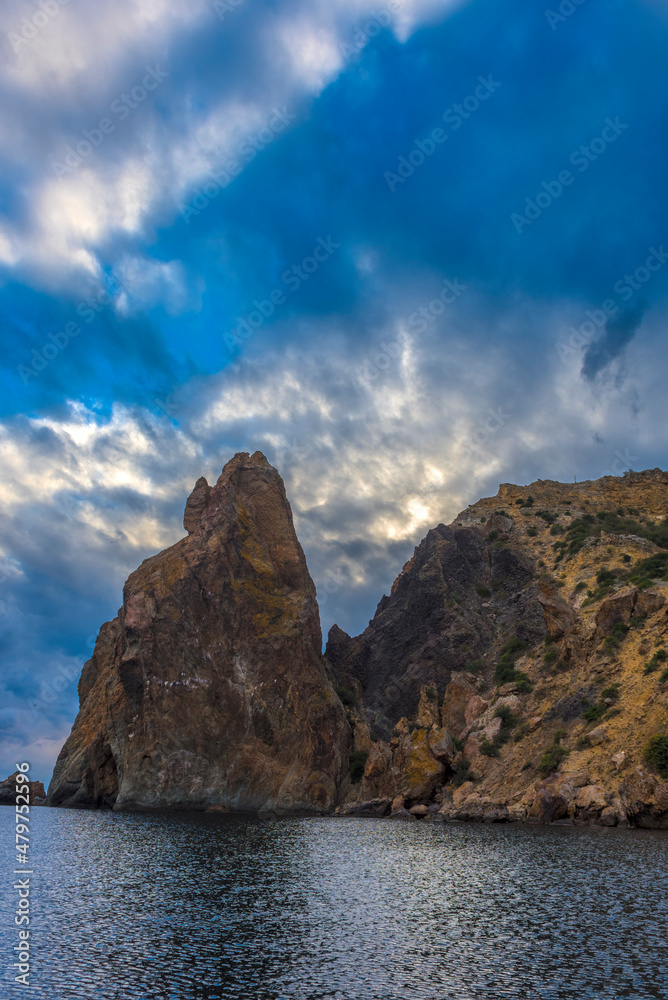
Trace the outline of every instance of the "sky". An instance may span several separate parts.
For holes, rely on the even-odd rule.
[[[25,759],[45,783],[77,712],[77,680],[101,624],[117,614],[125,578],[144,558],[181,538],[184,502],[200,474],[213,482],[234,452],[262,450],[283,476],[319,598],[324,636],[334,622],[353,635],[364,629],[381,597],[426,531],[507,482],[586,479],[666,465],[668,230],[665,171],[668,130],[668,9],[662,0],[561,0],[549,7],[524,0],[137,0],[3,0],[0,23],[0,778]]]

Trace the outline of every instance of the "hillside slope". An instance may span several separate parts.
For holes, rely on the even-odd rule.
[[[573,485],[541,480],[526,487],[502,485],[497,496],[474,503],[448,527],[436,527],[417,548],[363,635],[353,639],[334,626],[327,645],[327,663],[355,730],[350,784],[343,811],[404,816],[406,811],[448,819],[525,820],[668,826],[668,769],[668,671],[666,598],[668,594],[668,473],[652,470]]]

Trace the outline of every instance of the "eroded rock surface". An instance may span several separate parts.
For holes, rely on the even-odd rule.
[[[20,772],[16,771],[2,782],[0,782],[0,805],[4,805],[15,806],[17,793],[16,786],[16,779]],[[28,782],[28,796],[30,805],[41,805],[45,804],[46,794],[43,783],[35,780]]]
[[[282,480],[260,452],[234,456],[213,488],[200,478],[187,502],[184,523],[189,536],[145,562],[128,578],[118,618],[103,627],[79,685],[80,713],[57,761],[47,799],[50,805],[127,808],[179,808],[324,812],[333,809],[347,761],[349,729],[342,706],[327,678],[321,655],[321,635],[315,589],[296,535]]]

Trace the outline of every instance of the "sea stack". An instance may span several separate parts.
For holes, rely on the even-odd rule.
[[[183,523],[189,535],[143,563],[127,580],[118,617],[103,626],[79,682],[80,711],[58,759],[48,793],[49,806],[131,809],[177,808],[320,813],[334,808],[347,761],[350,733],[344,710],[326,675],[321,652],[321,632],[315,588],[296,534],[282,479],[260,452],[236,454],[213,487],[200,478],[187,502]]]

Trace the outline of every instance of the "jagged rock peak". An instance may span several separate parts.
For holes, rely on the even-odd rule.
[[[227,485],[232,484],[235,490],[242,495],[254,490],[253,483],[259,479],[274,478],[282,484],[281,478],[276,469],[272,467],[262,452],[257,451],[252,455],[245,452],[237,453],[223,468],[216,485],[212,488],[204,477],[199,478],[187,500],[184,515],[184,527],[189,535],[201,528],[210,527],[208,515],[211,505],[211,499],[213,493],[213,504],[211,512],[214,516],[221,511],[221,506],[217,502],[221,492]]]
[[[335,804],[341,779],[349,730],[343,709],[326,675],[321,653],[321,634],[315,588],[296,534],[282,479],[260,452],[235,454],[213,487],[200,478],[187,502],[183,523],[189,535],[146,561],[128,578],[118,618],[102,627],[92,657],[84,667],[79,687],[80,713],[59,757],[49,791],[50,805],[126,808],[212,808],[241,810],[326,811]]]

